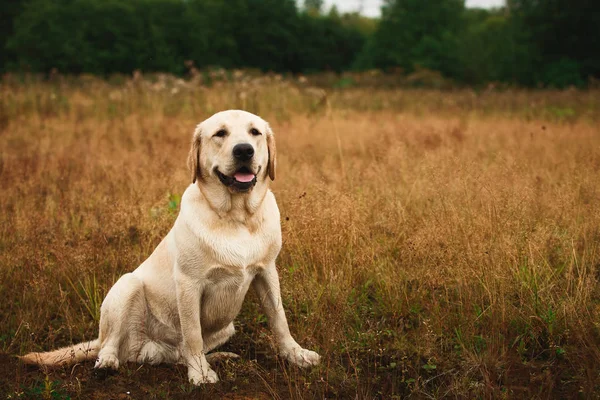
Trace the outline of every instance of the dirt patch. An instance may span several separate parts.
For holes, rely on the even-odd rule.
[[[93,370],[93,362],[85,362],[71,367],[46,370],[24,365],[15,357],[5,354],[0,354],[0,392],[9,398],[43,398],[60,399],[75,398],[101,400],[110,399],[166,399],[205,398],[209,399],[218,398],[234,400],[249,399],[268,399],[281,396],[276,393],[282,393],[282,386],[275,387],[252,371],[261,373],[255,362],[249,361],[240,361],[234,365],[229,361],[218,364],[216,370],[221,378],[221,383],[199,387],[194,387],[187,382],[186,367],[179,365],[138,365],[129,363],[122,366],[117,374],[100,376]]]

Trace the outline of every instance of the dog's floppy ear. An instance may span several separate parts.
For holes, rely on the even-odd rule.
[[[267,170],[270,178],[274,181],[276,174],[276,145],[274,135],[270,127],[267,127],[267,138],[266,136],[268,151],[268,157],[269,155]]]
[[[195,183],[197,179],[201,179],[200,156],[201,146],[201,142],[200,127],[198,126],[193,136],[192,143],[188,158],[188,167],[191,171],[191,177],[192,183]]]

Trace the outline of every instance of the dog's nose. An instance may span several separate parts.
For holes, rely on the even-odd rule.
[[[247,143],[242,143],[235,145],[233,148],[233,156],[238,160],[243,161],[247,161],[251,159],[253,157],[254,153],[254,149],[251,144]]]

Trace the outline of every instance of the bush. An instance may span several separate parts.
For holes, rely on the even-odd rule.
[[[583,86],[585,82],[581,75],[580,65],[576,61],[566,58],[564,58],[558,61],[548,64],[543,71],[542,80],[547,86],[558,88],[564,88],[570,86]]]

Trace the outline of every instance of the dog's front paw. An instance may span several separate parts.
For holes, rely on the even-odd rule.
[[[304,368],[312,366],[318,365],[320,361],[320,356],[315,352],[298,346],[289,349],[283,350],[281,353],[287,360],[296,365]]]
[[[115,370],[116,371],[119,367],[119,361],[116,355],[110,354],[106,354],[104,355],[100,355],[96,361],[94,368],[97,369],[111,370]]]
[[[219,379],[215,371],[209,368],[204,371],[194,368],[188,368],[188,376],[190,383],[195,385],[199,385],[207,383],[215,383],[219,381]]]

